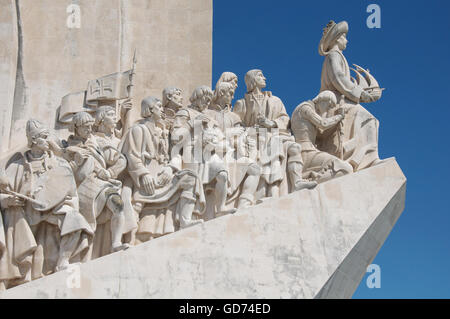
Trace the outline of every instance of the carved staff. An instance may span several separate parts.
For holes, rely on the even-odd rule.
[[[130,83],[127,88],[128,90],[128,97],[131,98],[132,94],[132,89],[134,85],[133,83],[137,61],[136,54],[137,50],[135,47],[134,53],[132,67],[129,77],[130,81]]]
[[[4,176],[0,176],[0,191],[4,193],[18,197],[22,199],[30,202],[35,205],[40,207],[44,207],[46,205],[41,202],[29,197],[24,195],[20,193],[15,192],[9,189],[9,183]]]
[[[129,80],[130,84],[127,86],[128,98],[126,102],[125,100],[125,104],[132,100],[133,89],[134,83],[134,78],[137,61],[136,55],[137,51],[135,47],[134,53],[132,67],[129,74]],[[130,120],[129,111],[131,110],[128,110],[125,115],[125,118],[122,123],[122,134],[126,134],[125,133],[130,126]]]
[[[344,120],[340,121],[337,128],[338,144],[338,151],[339,157],[340,159],[344,159],[344,152],[343,141],[344,131],[343,129],[344,125],[343,121]],[[336,110],[341,113],[340,114],[344,115],[345,113],[344,104],[345,106],[345,96],[343,95],[342,94],[339,103],[339,108]]]

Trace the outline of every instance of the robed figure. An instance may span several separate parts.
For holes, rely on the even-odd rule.
[[[203,220],[193,218],[193,214],[199,215],[203,214],[205,207],[205,202],[202,185],[194,172],[181,169],[181,163],[171,160],[167,157],[160,157],[161,151],[168,142],[161,139],[168,139],[168,134],[164,133],[165,128],[162,120],[162,105],[159,99],[152,97],[148,97],[142,100],[141,109],[142,120],[131,127],[122,141],[120,148],[127,159],[127,170],[133,181],[133,201],[136,212],[140,214],[139,228],[135,239],[141,242],[173,232],[179,228],[187,227],[198,223]]]
[[[351,77],[349,65],[343,53],[347,44],[346,34],[348,33],[348,24],[344,21],[337,24],[331,21],[325,29],[319,47],[319,54],[325,56],[322,71],[320,92],[328,90],[334,93],[338,101],[343,100],[340,104],[340,108],[344,108],[346,113],[344,119],[337,129],[325,131],[323,135],[319,136],[317,142],[320,149],[350,163],[355,171],[380,163],[378,152],[378,131],[379,121],[363,107],[359,103],[363,102],[367,103],[377,101],[381,96],[381,91],[375,79],[365,70],[355,65],[355,70],[356,79]],[[336,115],[337,108],[330,111],[329,116]]]
[[[30,150],[26,151],[20,158],[9,165],[6,170],[7,186],[3,187],[1,202],[5,232],[5,237],[7,251],[1,259],[0,271],[1,281],[7,281],[9,286],[35,279],[59,270],[66,269],[71,262],[87,261],[88,243],[94,234],[87,220],[79,213],[79,200],[75,182],[71,167],[66,160],[56,156],[52,150],[52,143],[49,138],[50,132],[37,120],[28,120],[26,130]]]

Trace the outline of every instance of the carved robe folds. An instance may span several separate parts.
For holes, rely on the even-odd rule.
[[[239,200],[244,200],[251,204],[255,203],[254,193],[258,184],[261,170],[256,161],[256,140],[252,140],[255,150],[251,149],[249,132],[242,127],[242,121],[238,114],[234,113],[227,107],[223,109],[218,105],[212,104],[206,113],[217,122],[232,150],[223,155],[226,163],[228,172],[228,176],[230,183],[230,194],[227,203],[231,202],[235,202],[234,206],[240,207]],[[245,179],[249,176],[254,176],[251,183],[256,185],[245,188],[252,190],[251,194],[241,193],[244,187]]]
[[[282,100],[275,96],[269,91],[264,91],[261,99],[256,98],[253,94],[245,94],[245,98],[237,101],[233,110],[240,118],[245,127],[250,128],[249,133],[254,136],[257,141],[258,153],[258,164],[262,170],[261,178],[267,185],[280,184],[280,195],[287,194],[289,190],[288,182],[286,175],[288,156],[288,149],[295,143],[295,139],[291,134],[289,128],[289,118]],[[259,128],[257,121],[259,114],[275,122],[277,126],[273,129]],[[301,157],[299,152],[299,161],[301,161]]]
[[[183,145],[183,154],[182,159],[177,150],[175,159],[179,158],[181,162],[181,167],[195,172],[204,186],[211,183],[221,171],[227,172],[227,166],[221,157],[213,151],[214,149],[210,143],[206,143],[205,133],[206,129],[210,132],[215,129],[218,134],[222,134],[218,124],[213,117],[211,117],[207,110],[200,112],[191,108],[186,108],[177,112],[174,123],[174,130],[172,137],[177,136],[182,138],[182,142],[177,144],[177,146]],[[217,136],[220,140],[222,141],[222,137]],[[204,145],[205,143],[210,145]]]
[[[80,235],[72,238],[78,242],[71,256],[71,261],[86,261],[89,237],[93,236],[93,232],[90,226],[78,210],[78,197],[75,183],[70,166],[65,160],[54,156],[52,152],[48,152],[38,159],[32,158],[28,151],[20,160],[12,163],[6,171],[12,191],[31,197],[47,198],[47,210],[37,210],[28,200],[23,207],[3,207],[6,246],[8,251],[4,253],[0,263],[1,280],[12,280],[8,285],[24,282],[41,277],[54,271],[59,257],[61,237],[80,231]]]
[[[160,138],[167,135],[151,121],[147,120],[132,126],[124,137],[121,147],[122,153],[126,155],[128,171],[133,181],[134,186],[133,193],[133,200],[135,208],[140,215],[140,220],[137,238],[143,241],[175,231],[176,222],[183,218],[180,213],[183,208],[180,199],[185,198],[195,203],[194,213],[202,214],[205,207],[205,201],[201,182],[193,172],[188,170],[180,170],[181,165],[172,160],[170,163],[164,162],[158,154],[158,150],[161,146]],[[166,167],[170,167],[174,173],[169,182],[162,185],[158,182],[157,175]],[[154,194],[148,194],[141,182],[141,178],[149,173],[153,178]]]
[[[72,161],[72,166],[75,170],[78,181],[78,191],[80,199],[80,211],[89,223],[91,227],[95,232],[94,240],[91,245],[90,258],[93,259],[103,256],[111,252],[112,236],[110,225],[112,214],[106,205],[108,198],[111,194],[116,194],[120,195],[122,190],[122,183],[118,178],[119,174],[126,168],[126,160],[124,155],[120,153],[117,147],[120,140],[116,139],[108,139],[103,133],[95,133],[84,144],[75,138],[69,139],[69,145],[87,149],[90,155],[79,168]],[[131,210],[125,210],[125,221],[123,230],[123,234],[130,232],[137,225],[134,214]],[[100,170],[107,170],[112,177],[108,180],[104,180],[98,177]]]
[[[331,51],[326,56],[323,65],[321,81],[321,91],[329,90],[335,93],[338,101],[343,94],[345,97],[345,103],[344,107],[347,109],[342,128],[328,133],[318,137],[318,148],[350,163],[356,171],[367,167],[379,159],[378,154],[378,130],[379,124],[378,120],[363,107],[359,104],[361,94],[363,90],[355,83],[351,79],[349,65],[344,55],[338,51]],[[329,116],[335,115],[332,109]]]

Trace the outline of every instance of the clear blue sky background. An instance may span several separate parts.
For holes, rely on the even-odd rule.
[[[267,78],[267,88],[284,101],[289,114],[302,101],[313,98],[319,91],[323,58],[316,52],[323,28],[331,18],[337,22],[345,20],[349,23],[348,45],[345,54],[350,64],[355,63],[370,69],[385,90],[380,101],[364,105],[380,122],[379,146],[381,158],[395,156],[408,180],[406,208],[373,263],[381,266],[381,289],[369,289],[366,285],[366,274],[353,298],[450,298],[450,196],[449,191],[450,83],[450,0],[404,1],[322,0],[318,1],[270,0],[214,0],[213,58],[213,86],[223,71],[234,71],[240,79],[236,97],[241,98],[245,92],[244,74],[250,69],[261,68]],[[381,8],[381,29],[370,29],[366,26],[367,6],[376,2]]]

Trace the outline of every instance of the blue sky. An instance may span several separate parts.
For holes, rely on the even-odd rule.
[[[262,69],[267,79],[267,88],[282,99],[289,113],[302,101],[313,98],[319,91],[323,57],[319,56],[317,49],[323,28],[331,18],[337,22],[345,20],[349,23],[348,45],[345,54],[350,64],[355,63],[370,69],[385,90],[380,101],[364,105],[380,121],[379,146],[381,159],[395,156],[408,180],[405,210],[373,262],[381,266],[381,289],[369,289],[366,285],[366,274],[353,298],[450,298],[450,197],[448,184],[450,175],[449,157],[450,117],[449,87],[450,83],[450,1],[443,0],[415,1],[403,1],[323,0],[319,1],[269,0],[214,0],[213,56],[213,86],[223,71],[232,71],[238,75],[240,81],[235,97],[240,98],[245,92],[244,76],[247,70],[257,68]],[[367,6],[373,2],[381,7],[381,29],[370,29],[366,26]]]

